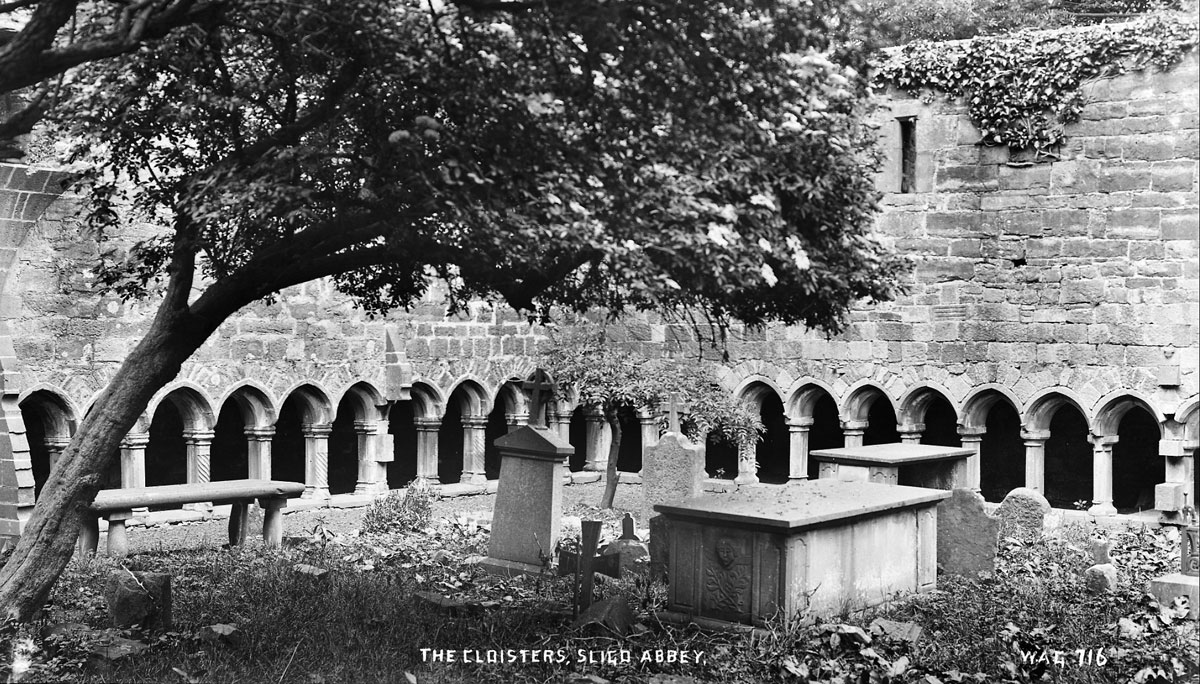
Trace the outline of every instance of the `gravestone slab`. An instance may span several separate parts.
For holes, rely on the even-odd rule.
[[[818,479],[838,479],[844,481],[861,481],[949,490],[966,486],[967,459],[975,454],[971,449],[908,443],[888,443],[862,446],[812,450],[809,458],[818,463]]]
[[[1040,493],[1032,489],[1023,487],[1014,489],[1008,493],[995,513],[1000,521],[1000,539],[1012,537],[1026,543],[1041,541],[1046,516],[1052,509],[1047,499]]]
[[[503,460],[494,509],[488,555],[479,565],[490,573],[504,575],[540,573],[549,564],[561,530],[562,476],[565,461],[574,451],[554,430],[540,426],[523,426],[494,441]]]
[[[698,497],[679,504],[658,504],[654,508],[667,517],[671,524],[668,605],[661,617],[724,629],[738,623],[760,626],[779,613],[791,617],[803,611],[826,617],[879,604],[900,593],[933,590],[936,585],[936,503],[950,496],[948,491],[820,478],[769,487],[744,488],[730,495]]]
[[[1111,592],[1116,589],[1118,581],[1118,571],[1112,563],[1095,564],[1088,568],[1084,573],[1085,588],[1089,593],[1096,594]]]
[[[938,561],[943,573],[974,577],[981,571],[992,572],[995,568],[995,559],[1000,521],[986,513],[984,506],[985,500],[979,493],[969,489],[961,488],[952,491],[950,498],[938,504],[938,524],[937,539]]]
[[[165,573],[133,572],[122,569],[112,573],[107,580],[104,593],[109,610],[110,619],[115,627],[126,629],[138,624],[144,632],[168,631],[172,628],[171,576]]]
[[[676,503],[701,495],[704,477],[705,450],[703,446],[694,444],[680,433],[669,432],[661,437],[657,445],[648,448],[643,462],[642,485],[647,500],[651,505]]]

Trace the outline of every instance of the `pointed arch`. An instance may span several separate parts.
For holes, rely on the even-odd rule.
[[[1023,417],[1023,424],[1026,430],[1033,432],[1048,431],[1052,419],[1057,411],[1064,406],[1070,406],[1077,410],[1083,418],[1090,432],[1092,424],[1090,413],[1083,408],[1083,404],[1076,393],[1068,388],[1059,386],[1041,390],[1030,399]]]
[[[221,399],[218,405],[223,409],[226,402],[232,401],[237,408],[245,425],[255,427],[264,427],[272,425],[277,421],[277,415],[276,402],[266,388],[250,380],[243,380],[228,390]]]
[[[1021,402],[1012,391],[1006,386],[994,383],[989,383],[976,387],[964,400],[958,412],[960,424],[965,428],[984,429],[991,409],[999,403],[1005,403],[1019,415],[1023,414],[1023,408]]]
[[[1159,438],[1162,438],[1162,425],[1166,419],[1148,398],[1133,390],[1117,390],[1106,395],[1096,402],[1095,418],[1092,424],[1092,433],[1098,436],[1113,436],[1117,435],[1120,423],[1129,411],[1135,408],[1140,408],[1152,417],[1159,426],[1160,431]]]
[[[849,422],[866,422],[871,408],[876,401],[883,399],[894,414],[898,414],[896,403],[888,393],[879,385],[869,380],[860,380],[850,387],[846,393],[840,411],[843,420]]]
[[[202,388],[190,382],[181,381],[165,386],[147,406],[146,413],[153,417],[163,403],[169,401],[179,413],[186,430],[211,430],[216,422],[211,402]]]

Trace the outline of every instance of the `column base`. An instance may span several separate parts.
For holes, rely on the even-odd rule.
[[[1117,513],[1117,509],[1113,506],[1111,502],[1097,502],[1088,509],[1088,514],[1094,517],[1102,517],[1115,516]]]
[[[331,496],[328,489],[326,488],[311,487],[306,489],[301,495],[300,499],[315,500],[328,500]]]
[[[461,476],[460,480],[460,484],[480,485],[486,485],[487,481],[486,474],[482,472],[470,472],[464,471]]]
[[[749,473],[740,473],[734,478],[733,482],[739,485],[750,484],[758,484],[760,481],[757,475]]]

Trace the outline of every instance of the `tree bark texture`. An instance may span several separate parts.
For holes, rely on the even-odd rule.
[[[616,413],[605,411],[606,421],[611,431],[611,436],[608,459],[606,470],[606,479],[605,488],[600,507],[606,509],[612,508],[619,481],[618,458],[622,436],[622,429]]]
[[[126,359],[79,426],[78,430],[52,470],[13,554],[0,572],[0,603],[7,617],[24,621],[31,619],[43,606],[53,585],[71,558],[85,507],[93,500],[116,456],[120,443],[143,411],[154,393],[178,374],[182,364],[203,342],[211,331],[196,330],[179,319],[160,311],[147,334]]]

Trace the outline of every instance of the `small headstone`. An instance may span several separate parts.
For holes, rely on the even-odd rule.
[[[705,451],[703,446],[693,444],[683,434],[669,432],[662,436],[656,445],[648,448],[643,462],[642,485],[648,504],[674,504],[701,495],[704,476]]]
[[[1110,592],[1116,590],[1118,579],[1118,573],[1114,565],[1110,563],[1093,565],[1084,572],[1085,589],[1090,593],[1095,594]]]
[[[1099,538],[1093,538],[1089,540],[1089,550],[1095,565],[1103,565],[1112,563],[1111,555],[1112,545],[1111,540]]]
[[[999,534],[1001,539],[1012,537],[1026,543],[1041,541],[1046,516],[1052,509],[1045,496],[1035,490],[1022,487],[1010,491],[997,510],[996,515],[1001,520]]]
[[[170,588],[171,576],[163,573],[133,572],[124,569],[114,572],[109,576],[104,592],[113,626],[124,629],[138,625],[146,632],[166,631],[172,628],[171,595]]]
[[[638,563],[649,556],[649,550],[636,534],[636,521],[630,513],[626,513],[622,521],[622,534],[618,539],[605,545],[600,552],[602,556],[618,556],[621,571],[626,573],[634,571]]]
[[[992,572],[995,568],[995,558],[1000,521],[985,512],[983,496],[969,489],[962,488],[953,490],[950,498],[938,504],[937,527],[937,552],[938,562],[944,573],[975,577],[981,571]]]

